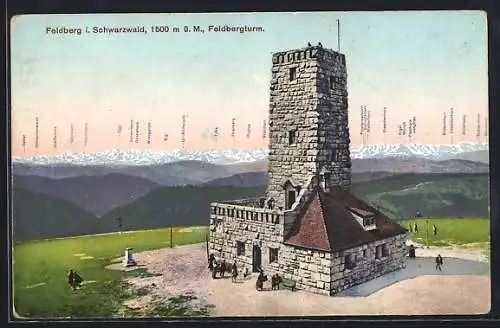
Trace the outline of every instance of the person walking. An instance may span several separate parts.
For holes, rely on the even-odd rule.
[[[442,271],[443,260],[440,254],[437,255],[439,256],[437,256],[435,261],[436,263],[436,272],[437,270]]]

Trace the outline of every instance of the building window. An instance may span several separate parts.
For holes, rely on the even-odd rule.
[[[245,255],[245,243],[240,241],[238,241],[236,242],[237,250],[237,256],[244,255]]]
[[[274,263],[278,262],[278,249],[276,248],[269,248],[269,263]]]
[[[291,145],[295,144],[297,140],[295,139],[297,139],[296,132],[295,130],[292,130],[288,132],[288,141],[289,145]]]
[[[367,251],[365,250],[363,250],[363,257],[366,257],[367,253]]]
[[[376,246],[376,252],[375,257],[376,259],[380,259],[388,256],[389,255],[388,252],[387,244],[381,244],[383,245]]]
[[[329,81],[329,85],[331,90],[335,89],[334,88],[334,77],[332,76],[330,76]]]
[[[287,210],[292,208],[293,204],[295,203],[296,197],[296,191],[294,190],[288,190],[286,194],[286,208]]]
[[[356,265],[354,256],[351,254],[347,255],[345,255],[344,260],[345,268],[347,269],[351,269],[355,267]]]
[[[365,227],[366,226],[370,226],[374,224],[375,222],[375,221],[374,217],[367,217],[363,219]]]
[[[292,81],[296,79],[296,67],[292,67],[294,68],[290,68],[289,73],[289,80]]]
[[[383,244],[382,247],[382,257],[388,257],[389,255],[388,245],[387,244]]]

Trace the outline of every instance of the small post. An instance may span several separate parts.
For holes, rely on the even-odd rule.
[[[117,218],[119,231],[121,234],[122,230],[122,218],[120,217]]]
[[[170,247],[173,248],[173,240],[172,238],[173,234],[172,230],[174,229],[171,227],[170,228]]]

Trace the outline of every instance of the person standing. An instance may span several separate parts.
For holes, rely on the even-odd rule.
[[[231,270],[232,271],[231,274],[232,272],[231,278],[232,276],[232,282],[236,282],[236,281],[238,274],[238,270],[236,262],[236,260],[234,260],[234,264],[233,262]]]
[[[214,268],[214,265],[215,257],[213,253],[211,254],[210,255],[208,261],[208,267],[211,272]]]
[[[77,289],[76,288],[75,279],[75,274],[73,270],[71,269],[70,269],[67,276],[68,282],[68,283],[73,290]]]
[[[418,227],[416,221],[414,224],[414,232],[417,233],[418,233]]]
[[[437,227],[434,223],[433,225],[433,234],[434,236],[437,235]]]

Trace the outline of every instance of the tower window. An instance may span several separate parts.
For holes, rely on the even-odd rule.
[[[329,83],[330,89],[334,90],[332,89],[334,89],[334,77],[332,76],[331,75],[329,79]]]
[[[288,141],[289,145],[291,145],[295,144],[297,140],[296,141],[297,137],[297,134],[295,130],[292,130],[288,132]]]
[[[296,197],[296,191],[294,190],[288,190],[286,196],[286,208],[287,210],[292,208],[293,204],[295,203]]]
[[[329,163],[330,162],[335,162],[339,160],[339,153],[337,149],[332,149],[330,153]]]
[[[289,73],[290,73],[289,76],[290,81],[292,81],[296,79],[296,67],[292,67],[294,68],[290,68]]]
[[[331,173],[327,172],[329,173],[324,173],[323,180],[324,178],[324,183],[325,187],[328,187],[330,185],[331,181]]]

